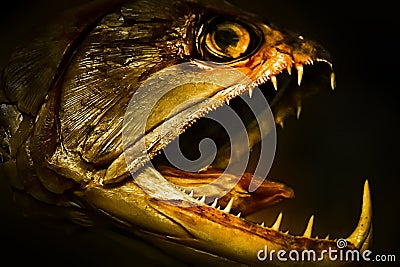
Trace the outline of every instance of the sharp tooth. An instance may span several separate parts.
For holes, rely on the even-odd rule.
[[[212,208],[216,208],[217,202],[218,199],[216,197],[215,199],[211,206]]]
[[[189,195],[191,197],[195,196],[194,195],[194,194],[193,190],[192,190]]]
[[[279,231],[280,225],[281,225],[282,217],[283,216],[282,213],[282,211],[278,216],[275,222],[271,227],[271,229],[276,230],[274,231]]]
[[[275,90],[277,91],[278,89],[277,80],[276,76],[271,76],[271,81],[273,85]]]
[[[334,90],[336,86],[335,74],[333,71],[330,76],[330,81],[331,89]]]
[[[265,226],[264,221],[260,224],[263,228]]]
[[[237,217],[239,217],[240,219],[241,213],[240,211],[236,216]]]
[[[251,99],[253,92],[253,88],[250,88],[249,91],[249,96]]]
[[[232,207],[233,202],[233,198],[232,197],[223,211],[224,212],[229,213]]]
[[[217,210],[220,210],[220,206],[219,207],[218,205]]]
[[[291,74],[291,66],[287,66],[287,71],[290,76]]]
[[[298,84],[300,87],[301,83],[303,74],[303,66],[301,65],[297,65],[296,67],[298,75]]]
[[[314,218],[314,216],[313,214],[310,218],[304,233],[303,236],[306,237],[311,238],[312,231]]]
[[[285,234],[289,234],[289,230],[288,229],[285,233],[284,231]]]
[[[329,233],[325,238],[325,240],[329,240],[330,236]]]
[[[230,105],[230,101],[228,100],[226,101],[227,105]]]
[[[279,124],[282,129],[284,128],[284,121],[282,120],[280,120],[276,123],[278,123],[278,126]]]
[[[203,196],[200,200],[200,202],[205,203],[206,197],[204,194]]]
[[[371,224],[372,220],[372,209],[370,193],[369,184],[367,179],[364,185],[362,209],[359,221],[357,226],[351,235],[346,239],[353,244],[359,249],[363,247],[364,242],[369,242],[368,237],[372,228]]]
[[[298,106],[297,109],[297,114],[296,112],[297,119],[299,119],[301,114],[302,108],[302,106]]]

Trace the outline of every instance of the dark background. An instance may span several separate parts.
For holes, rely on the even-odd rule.
[[[284,212],[282,228],[294,234],[301,234],[311,214],[315,214],[313,234],[324,238],[328,233],[333,238],[347,237],[357,224],[361,206],[362,187],[366,178],[370,183],[374,214],[374,242],[371,250],[376,254],[394,254],[400,262],[399,207],[399,147],[398,109],[400,82],[398,67],[398,16],[396,7],[388,1],[375,1],[359,5],[341,2],[288,0],[284,1],[234,0],[236,4],[263,17],[278,25],[318,41],[332,54],[337,80],[337,89],[333,92],[328,90],[315,97],[304,106],[301,120],[290,119],[283,130],[278,128],[278,141],[276,159],[271,171],[271,176],[288,184],[296,191],[296,199],[264,211],[253,216],[257,221],[265,220],[267,225],[272,223],[280,210]],[[84,264],[132,266],[144,255],[140,255],[110,238],[89,232],[79,231],[67,232],[48,229],[19,215],[9,196],[7,187],[1,179],[0,230],[0,242],[6,247],[1,254],[19,263],[51,263],[57,265]],[[80,1],[58,1],[40,0],[12,2],[7,7],[2,4],[0,29],[1,37],[0,63],[2,68],[15,46],[32,28],[57,12]],[[390,266],[387,262],[381,266]]]

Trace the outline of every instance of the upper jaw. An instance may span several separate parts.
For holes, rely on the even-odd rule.
[[[329,54],[319,45],[300,36],[294,35],[285,35],[278,31],[260,22],[258,26],[262,30],[265,37],[263,43],[256,53],[243,60],[227,64],[229,68],[234,68],[243,74],[247,79],[238,79],[237,84],[211,92],[208,96],[216,101],[212,107],[203,105],[199,103],[198,108],[193,109],[193,113],[198,115],[192,116],[190,120],[181,116],[181,125],[176,126],[180,129],[173,135],[176,137],[185,131],[195,120],[212,111],[240,95],[248,92],[251,98],[253,90],[257,86],[271,82],[275,90],[279,90],[279,86],[277,77],[286,71],[291,74],[293,68],[297,69],[297,84],[300,86],[302,82],[305,66],[313,65],[315,62],[322,63],[328,67],[330,83],[331,88],[335,89],[335,76]],[[123,180],[129,173],[125,163],[124,153],[121,153],[108,168],[103,178],[100,179],[99,183],[111,183]],[[166,141],[164,137],[162,144],[153,139],[154,144],[148,151],[149,158],[138,158],[135,169],[138,170],[147,160],[152,158],[160,152],[173,138]],[[192,59],[191,63],[198,66],[199,69],[215,68],[216,66],[221,67],[222,73],[228,69],[223,68],[224,64],[212,64],[200,60]],[[283,117],[275,115],[276,123],[283,125]],[[131,172],[133,168],[129,168]],[[286,108],[279,108],[282,110]],[[176,117],[180,116],[178,113]]]
[[[254,81],[252,86],[257,86],[270,81],[275,89],[278,90],[278,86],[276,77],[286,70],[290,75],[294,67],[297,71],[297,82],[300,87],[301,84],[305,65],[313,65],[316,61],[327,65],[330,71],[330,86],[332,90],[336,87],[332,61],[328,52],[318,44],[312,41],[304,39],[302,36],[292,34],[284,35],[280,32],[273,29],[264,24],[261,24],[257,26],[263,30],[265,38],[262,45],[257,53],[242,61],[233,63],[232,65]]]

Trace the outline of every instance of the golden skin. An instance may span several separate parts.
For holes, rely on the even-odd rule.
[[[225,89],[217,86],[193,85],[203,94],[224,103],[260,84],[270,80],[275,85],[275,76],[294,66],[301,82],[302,66],[317,61],[322,61],[331,69],[331,65],[323,50],[314,43],[295,36],[288,36],[264,24],[257,18],[227,4],[204,1],[175,2],[190,11],[184,14],[177,11],[169,17],[161,12],[154,12],[139,14],[145,18],[149,14],[179,23],[173,40],[168,43],[163,39],[167,31],[161,25],[161,30],[148,33],[134,23],[130,32],[114,13],[105,18],[102,25],[88,33],[86,28],[109,11],[109,5],[91,6],[72,18],[88,18],[84,25],[77,23],[63,27],[63,16],[49,34],[39,35],[50,48],[37,47],[35,42],[15,55],[7,70],[5,94],[9,100],[10,121],[23,114],[24,120],[11,132],[15,136],[10,145],[11,159],[7,165],[14,187],[26,192],[41,201],[73,209],[100,212],[117,225],[140,236],[150,239],[156,239],[160,246],[173,244],[183,246],[196,255],[204,252],[219,260],[238,263],[257,264],[256,252],[267,244],[270,249],[314,249],[318,251],[335,246],[335,241],[312,238],[308,227],[305,236],[293,236],[279,232],[279,223],[269,228],[251,223],[230,213],[229,200],[221,199],[222,211],[202,203],[187,194],[167,185],[160,190],[164,178],[161,173],[145,165],[145,160],[138,160],[135,175],[148,180],[147,188],[160,198],[149,197],[130,177],[118,135],[110,134],[120,130],[124,109],[134,89],[142,82],[141,78],[165,67],[189,60],[201,64],[202,60],[210,60],[210,54],[200,56],[196,54],[194,42],[196,36],[194,23],[197,18],[199,6],[202,14],[216,13],[223,17],[234,17],[245,24],[249,22],[260,31],[263,38],[254,51],[246,51],[250,43],[245,32],[237,28],[233,31],[244,36],[236,44],[218,52],[226,55],[224,63],[237,69],[250,78],[254,82],[230,95],[223,94]],[[364,248],[370,237],[370,207],[366,200],[361,225],[349,239],[352,243],[347,248]],[[143,59],[132,52],[112,54],[105,51],[115,51],[106,38],[122,44],[128,35],[133,46],[151,57]],[[24,78],[24,63],[20,60],[27,60],[36,68],[48,65],[50,75],[46,78],[46,72],[37,80],[21,80],[19,74]],[[157,135],[150,131],[147,137],[157,144],[148,150],[153,157],[166,145],[158,142]],[[232,207],[240,209],[257,200],[235,197]],[[179,135],[192,123],[177,113],[175,117],[182,122],[174,135]],[[76,51],[72,40],[75,32],[88,34]],[[31,53],[31,48],[50,52],[51,59],[38,57]],[[163,115],[157,112],[152,119],[153,128],[163,122]],[[230,194],[237,196],[247,187],[245,182],[239,184]],[[213,109],[199,105],[199,118]],[[97,36],[104,36],[104,46],[95,47]],[[110,69],[96,68],[104,66],[96,59],[104,57]],[[142,35],[140,41],[147,40],[146,46],[140,46],[143,42],[134,43],[138,33]],[[275,203],[274,197],[279,196],[279,190],[274,191],[268,203]],[[37,97],[43,100],[30,102],[33,88]],[[140,6],[135,10],[144,11],[147,3],[139,1]],[[262,187],[255,194],[260,193],[261,198],[268,195]],[[189,97],[193,90],[176,90],[181,93],[190,92],[182,98]],[[285,110],[286,106],[277,110],[276,122],[280,123],[279,111]],[[265,204],[262,199],[247,211]],[[125,20],[129,23],[130,9],[126,9]],[[283,196],[290,197],[289,190],[285,188]],[[211,35],[205,44],[212,45]],[[170,6],[169,1],[163,1],[161,5]],[[327,266],[339,264],[326,261]],[[125,4],[135,7],[136,2]],[[150,35],[154,44],[147,41]],[[251,143],[256,145],[258,136]],[[58,79],[57,74],[62,74],[62,79]],[[87,10],[97,10],[93,14]],[[208,172],[218,173],[217,169]],[[50,37],[57,32],[56,38]],[[37,66],[41,60],[45,63]],[[127,84],[127,80],[136,82]]]

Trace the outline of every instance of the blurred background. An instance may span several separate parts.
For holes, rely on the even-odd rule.
[[[361,208],[362,190],[365,179],[370,181],[374,215],[374,238],[372,250],[375,254],[395,254],[399,263],[400,259],[399,209],[397,204],[400,193],[399,96],[399,45],[397,41],[399,25],[397,10],[389,0],[360,5],[336,2],[283,0],[278,1],[250,0],[246,1],[232,0],[231,2],[245,9],[266,18],[270,22],[319,42],[332,54],[337,81],[336,91],[322,92],[305,103],[299,122],[294,118],[288,120],[284,129],[278,129],[278,141],[276,158],[269,176],[289,184],[295,191],[297,198],[250,216],[254,220],[271,225],[279,212],[283,211],[282,229],[294,234],[302,234],[310,216],[315,214],[313,235],[324,237],[328,234],[333,238],[347,237],[357,224]],[[59,265],[84,265],[88,264],[130,266],[146,255],[138,255],[111,238],[90,232],[75,232],[67,234],[62,231],[44,228],[35,222],[22,217],[13,204],[6,184],[0,178],[0,239],[6,249],[1,254],[18,262],[29,263],[51,263]],[[59,11],[77,4],[79,0],[65,1],[38,0],[34,1],[11,1],[1,8],[1,20],[0,67],[3,67],[16,44],[38,24],[42,23]],[[381,266],[390,266],[388,262]]]

